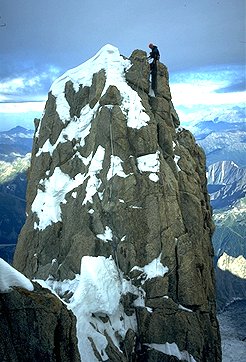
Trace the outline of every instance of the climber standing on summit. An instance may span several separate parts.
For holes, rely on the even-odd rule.
[[[151,82],[151,88],[152,88],[154,92],[156,92],[157,86],[157,70],[158,62],[160,58],[160,54],[158,49],[157,46],[151,43],[150,42],[149,47],[151,50],[150,54],[148,58],[149,59],[153,59],[153,60],[150,64]]]

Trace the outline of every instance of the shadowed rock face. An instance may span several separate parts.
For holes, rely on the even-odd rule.
[[[215,311],[215,291],[211,237],[214,229],[207,190],[204,152],[195,142],[193,135],[188,131],[179,127],[179,118],[172,104],[167,67],[159,62],[158,68],[156,97],[149,97],[149,67],[145,51],[135,50],[130,57],[131,66],[124,69],[125,84],[132,89],[140,101],[148,120],[142,127],[132,126],[129,107],[125,105],[126,97],[116,84],[107,84],[107,72],[102,69],[93,75],[90,86],[81,84],[75,89],[72,81],[68,79],[65,85],[65,97],[70,117],[63,121],[57,107],[58,99],[50,91],[43,118],[37,128],[33,148],[27,195],[27,220],[20,235],[14,260],[14,266],[29,277],[46,278],[50,275],[59,280],[73,278],[80,270],[81,257],[86,256],[112,256],[125,278],[131,278],[133,284],[145,291],[145,306],[151,308],[133,307],[131,298],[126,298],[125,310],[130,308],[137,316],[138,330],[126,336],[125,345],[133,344],[132,360],[153,361],[170,361],[174,358],[147,346],[151,344],[176,343],[181,351],[185,350],[198,361],[220,361],[220,340]],[[68,175],[70,182],[74,187],[68,187],[62,199],[57,196],[64,186],[57,186],[51,197],[59,199],[60,216],[42,228],[42,213],[34,212],[33,206],[37,200],[37,193],[44,193],[59,179],[54,177],[56,173]],[[162,264],[168,267],[168,273],[141,282],[134,266],[143,267],[159,256]],[[81,114],[87,108],[93,111],[89,131],[83,139],[77,134],[71,139],[66,132],[73,122],[78,122],[76,127],[80,130]],[[107,349],[112,361],[120,361],[111,340]],[[103,151],[100,167],[93,171],[94,164],[99,150]],[[100,237],[108,227],[111,231],[111,237],[106,242]],[[88,197],[92,179],[96,185],[92,196]],[[131,359],[128,354],[124,357],[126,346],[122,351],[122,361]],[[136,107],[134,98],[130,98],[127,103]],[[52,151],[48,152],[45,148],[48,142]],[[77,182],[80,176],[83,182]]]
[[[20,288],[15,288],[12,292],[0,294],[0,333],[1,337],[0,344],[0,360],[4,362],[11,361],[11,362],[42,361],[55,362],[59,361],[70,362],[79,362],[80,358],[77,346],[75,316],[64,306],[62,302],[49,291],[40,287],[36,283],[34,292],[30,292]]]

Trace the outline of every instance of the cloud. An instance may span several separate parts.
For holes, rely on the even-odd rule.
[[[179,115],[182,125],[187,127],[194,122],[204,119],[208,120],[211,114],[224,114],[225,110],[229,108],[230,115],[235,115],[235,111],[239,116],[239,111],[245,110],[245,98],[246,92],[241,91],[241,86],[239,86],[244,78],[244,68],[241,66],[222,66],[218,67],[208,67],[188,72],[178,72],[170,76],[170,86],[174,105]]]
[[[236,105],[243,104],[245,100],[245,93],[241,91],[241,83],[243,83],[244,73],[244,68],[241,66],[220,66],[222,67],[210,68],[212,67],[186,72],[179,72],[171,76],[171,89],[174,105],[178,106],[195,107],[205,105],[209,106],[218,105]]]
[[[59,74],[59,69],[53,66],[49,66],[48,68],[40,72],[36,69],[31,71],[20,74],[16,74],[11,77],[1,79],[0,88],[0,102],[11,102],[34,101],[40,101],[46,98],[50,85]]]
[[[0,103],[0,114],[16,114],[21,113],[23,114],[31,112],[41,113],[44,109],[45,103],[44,101],[39,101],[41,102],[25,102],[17,103],[19,102],[11,103]]]
[[[22,103],[0,103],[0,131],[5,131],[17,126],[22,126],[28,129],[34,129],[34,118],[41,118],[44,108],[46,102],[24,102]]]
[[[217,83],[213,84],[205,83],[202,85],[201,83],[197,84],[192,84],[175,84],[171,85],[171,91],[174,105],[186,105],[186,107],[190,107],[200,105],[204,105],[211,106],[215,105],[242,104],[245,102],[245,92],[221,93],[216,92],[218,84]]]

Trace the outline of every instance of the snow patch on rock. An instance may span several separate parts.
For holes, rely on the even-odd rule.
[[[144,344],[147,346],[158,351],[170,356],[174,356],[178,358],[179,360],[191,362],[196,362],[196,361],[192,355],[191,355],[186,351],[180,351],[176,343],[168,343],[168,342],[164,344],[158,344],[154,343],[150,344]]]
[[[136,270],[141,272],[140,276],[137,278],[141,279],[140,278],[142,279],[142,282],[143,284],[146,280],[154,278],[159,276],[162,277],[168,272],[168,267],[164,267],[160,260],[161,260],[161,253],[158,257],[153,260],[148,264],[143,267],[135,266],[130,270],[132,271]]]

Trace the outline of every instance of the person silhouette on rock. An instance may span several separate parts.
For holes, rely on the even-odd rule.
[[[151,82],[151,86],[154,91],[155,92],[156,92],[157,86],[157,70],[158,62],[160,58],[160,54],[158,49],[157,46],[151,43],[150,42],[149,47],[151,50],[150,55],[149,53],[148,59],[153,59],[151,63],[150,64]]]

